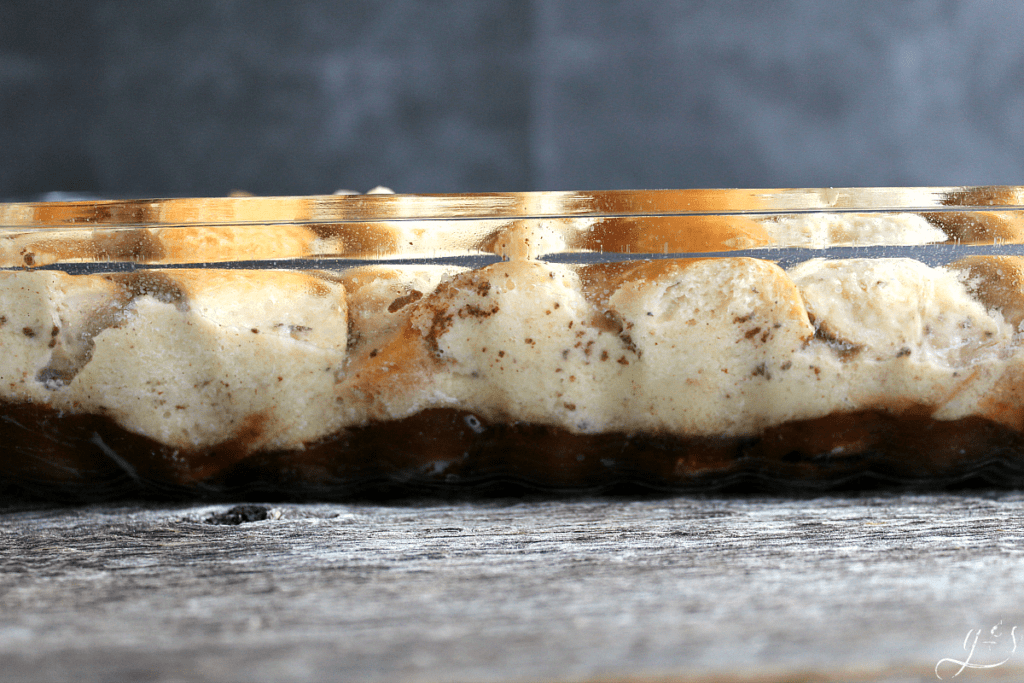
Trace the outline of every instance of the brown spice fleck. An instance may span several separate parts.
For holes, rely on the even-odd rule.
[[[566,409],[570,411],[575,411],[577,406],[573,403],[564,402],[563,404]]]
[[[626,356],[621,356],[617,361],[619,364],[624,365],[628,365],[629,361],[624,357]]]
[[[34,338],[36,335],[35,331],[30,327],[24,327],[22,331],[23,335],[29,338]]]
[[[841,361],[847,361],[854,357],[861,352],[862,347],[839,337],[834,334],[823,324],[818,324],[812,320],[815,325],[814,337],[827,343],[838,356]]]
[[[620,340],[627,350],[635,354],[639,359],[642,355],[642,352],[636,345],[629,334],[624,332],[618,335]]]
[[[609,355],[606,349],[601,354],[600,359],[601,361],[605,361],[608,359]]]
[[[438,359],[442,358],[443,354],[439,344],[439,339],[451,328],[453,317],[446,309],[442,308],[435,309],[431,327],[425,336],[425,340],[434,357]]]
[[[387,309],[389,313],[394,313],[409,304],[417,301],[424,295],[420,291],[413,289],[407,294],[397,298],[389,305]]]
[[[484,309],[474,304],[468,304],[458,310],[457,314],[462,320],[469,317],[478,318],[488,318],[499,310],[498,306],[493,306],[489,309]]]

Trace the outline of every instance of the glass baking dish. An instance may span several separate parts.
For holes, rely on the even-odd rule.
[[[334,498],[375,493],[466,490],[495,485],[561,491],[631,486],[679,491],[753,487],[822,488],[891,484],[937,486],[977,482],[1014,487],[1024,482],[1024,188],[1020,187],[555,192],[454,195],[340,195],[1,204],[0,222],[0,489],[55,497],[172,496]]]

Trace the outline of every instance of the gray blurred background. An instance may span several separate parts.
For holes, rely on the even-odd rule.
[[[688,187],[1024,184],[1024,2],[994,1],[765,2],[496,0],[488,2],[273,0],[114,0],[83,2],[0,0],[0,198],[29,198],[54,190],[129,197],[225,194],[236,189],[262,194],[310,194],[387,185],[404,192],[431,192]]]

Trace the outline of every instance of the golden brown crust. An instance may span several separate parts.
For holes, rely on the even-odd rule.
[[[709,215],[705,216],[687,216],[659,217],[657,221],[640,218],[629,220],[606,219],[598,221],[589,229],[570,242],[571,247],[596,251],[623,253],[696,253],[719,252],[768,246],[772,242],[768,233],[759,221],[741,216]]]
[[[942,229],[948,237],[948,241],[960,244],[990,244],[997,243],[1020,244],[1024,239],[1024,216],[1021,212],[1003,211],[998,212],[980,211],[949,211],[947,212],[930,212],[922,214],[928,221]]]

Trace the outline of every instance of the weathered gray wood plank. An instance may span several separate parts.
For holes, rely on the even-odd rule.
[[[963,658],[967,631],[1003,623],[1003,641],[975,654],[976,663],[1008,662],[988,670],[965,670],[956,680],[1024,679],[1024,645],[1011,652],[1010,628],[1024,635],[1024,493],[803,498],[697,498],[434,502],[399,505],[282,505],[270,508],[269,519],[231,526],[203,522],[231,506],[96,506],[66,509],[11,504],[0,510],[0,679],[69,681],[560,680],[718,676],[772,680],[784,673],[814,675],[798,680],[935,680],[934,665],[943,657]],[[948,680],[957,666],[941,669]]]

